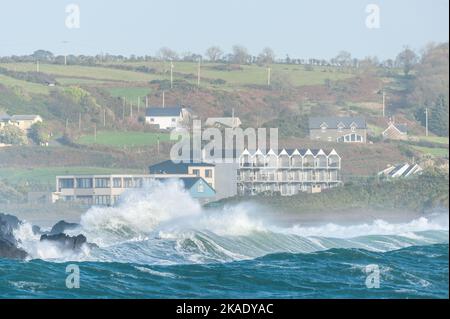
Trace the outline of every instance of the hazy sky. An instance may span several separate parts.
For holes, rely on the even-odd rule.
[[[161,46],[167,46],[179,52],[203,53],[210,45],[218,45],[227,53],[235,43],[246,46],[252,54],[258,54],[264,46],[271,46],[278,56],[329,58],[334,56],[341,50],[348,50],[354,57],[377,56],[383,59],[393,57],[406,45],[418,50],[428,43],[448,41],[449,0],[251,0],[67,0],[0,0],[0,55],[27,54],[37,49],[46,49],[58,54],[70,53],[79,54],[107,53],[128,55],[133,54],[139,55],[154,54]],[[366,27],[366,5],[374,3],[380,7],[380,29],[370,29]],[[80,6],[80,29],[70,29],[66,27],[66,6],[72,3]]]

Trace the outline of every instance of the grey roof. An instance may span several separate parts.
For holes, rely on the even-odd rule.
[[[9,120],[12,118],[7,114],[0,114],[0,121],[4,121]]]
[[[11,118],[11,120],[15,121],[20,120],[33,120],[40,116],[38,115],[12,115]]]
[[[329,116],[331,117],[309,117],[309,129],[320,129],[322,124],[326,123],[327,127],[331,129],[337,129],[339,124],[342,123],[344,126],[344,128],[349,128],[354,122],[358,128],[363,128],[363,129],[367,128],[366,120],[362,117],[342,117],[334,116],[336,117]]]
[[[160,107],[156,107],[148,108],[146,111],[146,116],[163,117],[168,117],[179,116],[182,110],[182,107],[178,106],[173,106],[175,107],[163,107],[165,108]]]
[[[149,169],[149,173],[152,174],[187,174],[188,172],[188,167],[197,166],[203,166],[214,167],[214,164],[206,163],[189,162],[175,163],[171,160],[167,160],[150,166]]]

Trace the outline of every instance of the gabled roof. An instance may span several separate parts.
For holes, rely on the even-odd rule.
[[[309,117],[309,129],[320,129],[323,125],[325,123],[329,129],[337,129],[340,123],[345,126],[342,128],[350,128],[353,123],[357,126],[357,128],[363,129],[367,128],[366,120],[362,117],[346,117],[331,116],[327,117]]]
[[[169,117],[180,116],[181,112],[183,108],[179,106],[176,106],[172,107],[163,107],[165,108],[159,107],[152,107],[147,109],[146,112],[146,116],[159,117]]]
[[[207,163],[187,162],[175,163],[171,160],[168,160],[149,166],[149,173],[152,174],[187,174],[190,167],[196,166],[203,167],[207,166],[208,167],[214,167],[214,164]]]
[[[403,134],[407,134],[407,125],[405,124],[400,124],[390,123],[388,127],[384,130],[382,134],[384,135],[388,130],[392,128],[397,130],[399,133]]]

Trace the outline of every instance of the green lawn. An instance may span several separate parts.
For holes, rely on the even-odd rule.
[[[161,142],[170,140],[170,134],[166,133],[140,132],[132,132],[110,131],[99,131],[95,140],[94,135],[84,135],[80,137],[77,141],[77,143],[84,144],[94,144],[117,147],[121,147],[128,146],[133,147],[153,145],[157,143],[157,139],[159,138]]]
[[[434,157],[449,157],[449,149],[447,148],[434,148],[418,146],[412,146],[414,149],[424,154],[426,154],[430,155]]]
[[[27,182],[31,184],[48,185],[54,184],[57,175],[96,174],[116,174],[139,173],[144,173],[140,170],[126,169],[128,170],[110,168],[96,167],[49,167],[47,168],[32,168],[28,169],[24,168],[0,168],[0,178],[8,181],[12,183],[22,183]]]

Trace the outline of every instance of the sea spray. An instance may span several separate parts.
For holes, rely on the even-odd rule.
[[[141,189],[130,190],[123,195],[118,205],[113,207],[92,207],[82,216],[79,228],[67,232],[72,235],[82,233],[89,241],[100,246],[76,254],[71,251],[62,251],[48,243],[42,243],[36,235],[32,233],[31,225],[21,227],[16,236],[20,239],[22,247],[34,258],[57,260],[85,260],[160,265],[196,263],[219,263],[251,259],[274,253],[308,253],[338,248],[355,248],[381,252],[394,250],[412,246],[440,243],[448,243],[448,212],[433,215],[402,223],[389,223],[380,219],[370,223],[344,226],[330,223],[322,225],[306,227],[298,224],[287,227],[278,225],[274,221],[261,217],[260,208],[250,203],[231,205],[218,209],[204,209],[176,180],[168,183],[152,183]]]

